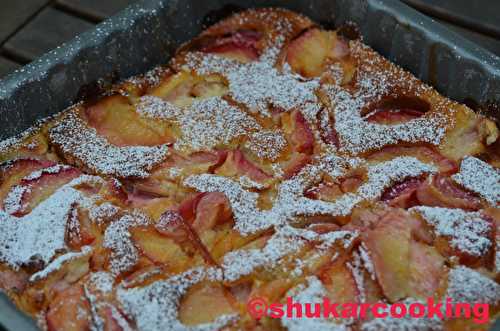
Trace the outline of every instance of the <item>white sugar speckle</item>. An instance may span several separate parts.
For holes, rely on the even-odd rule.
[[[482,256],[493,246],[490,238],[492,231],[491,224],[483,218],[480,212],[467,212],[460,209],[450,209],[446,208],[422,206],[411,208],[421,214],[428,223],[433,226],[436,234],[442,236],[449,237],[451,246],[465,253],[475,256]]]
[[[493,205],[496,206],[500,203],[500,170],[494,168],[488,164],[472,156],[468,156],[463,159],[460,168],[460,172],[452,176],[455,181],[472,191],[477,193]]]

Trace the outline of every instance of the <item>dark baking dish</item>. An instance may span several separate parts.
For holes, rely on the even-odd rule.
[[[59,112],[90,92],[95,93],[112,82],[143,72],[167,61],[177,47],[195,36],[207,25],[211,24],[235,11],[246,8],[272,6],[284,7],[304,14],[328,27],[340,26],[348,22],[356,23],[366,43],[393,61],[435,87],[443,94],[458,101],[473,100],[478,104],[500,100],[500,58],[453,33],[398,1],[390,0],[216,0],[207,1],[186,0],[143,0],[67,44],[49,53],[0,82],[0,140],[19,134],[37,121]],[[0,296],[0,322],[8,331],[37,330],[32,321],[15,310],[5,297]],[[499,111],[488,114],[498,120],[500,115]],[[495,330],[500,330],[497,322]]]

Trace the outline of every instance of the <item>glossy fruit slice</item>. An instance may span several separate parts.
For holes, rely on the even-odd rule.
[[[340,147],[340,140],[337,132],[335,128],[335,122],[334,118],[330,113],[330,112],[327,108],[323,108],[317,115],[317,119],[318,127],[322,140],[326,143],[334,146],[338,148]]]
[[[229,202],[224,194],[217,192],[212,193],[200,193],[189,199],[184,201],[179,207],[178,210],[183,219],[191,224],[194,230],[199,234],[206,230],[209,230],[220,224],[230,221],[232,217],[232,211]]]
[[[77,204],[74,204],[68,216],[66,227],[65,241],[70,248],[76,250],[80,250],[84,246],[89,245],[94,242],[96,238],[94,226],[88,218],[87,216],[82,213],[79,209]]]
[[[328,297],[332,302],[345,303],[351,303],[358,302],[359,290],[357,287],[353,274],[343,261],[338,261],[321,272],[320,277],[321,280],[328,292]]]
[[[362,112],[365,120],[369,122],[387,125],[392,125],[404,123],[420,117],[430,110],[430,104],[426,101],[417,97],[405,96],[400,96],[396,98],[386,98]]]
[[[60,165],[55,166],[42,169],[32,173],[21,180],[18,186],[13,187],[4,200],[5,209],[14,216],[20,217],[29,213],[40,203],[52,195],[58,189],[72,180],[80,176],[81,172],[77,169],[72,167]]]
[[[314,144],[314,136],[309,124],[300,111],[295,110],[290,113],[283,113],[281,116],[281,120],[282,126],[290,145],[294,151],[301,153],[310,154],[313,152]]]
[[[186,71],[182,71],[170,76],[148,93],[150,94],[159,97],[178,106],[189,106],[196,100],[217,96],[221,96],[227,93],[228,89],[226,84],[221,76],[217,75],[199,76]]]
[[[126,97],[121,95],[112,95],[104,98],[92,106],[85,109],[84,113],[90,126],[94,127],[99,135],[104,136],[112,144],[116,146],[155,146],[176,141],[170,131],[169,125],[161,121],[148,119],[139,115]]]
[[[395,184],[391,187],[385,190],[380,199],[385,202],[389,205],[393,207],[408,208],[418,205],[418,200],[416,196],[417,191],[420,186],[425,180],[425,178],[417,177],[419,178],[410,178],[403,181]]]
[[[89,303],[85,296],[82,286],[78,285],[73,285],[56,296],[52,301],[49,306],[46,318],[48,330],[53,331],[85,331],[90,329],[91,314],[90,310],[91,308]]]
[[[481,208],[481,201],[473,194],[465,190],[455,183],[451,178],[440,175],[435,175],[433,176],[429,176],[423,184],[419,186],[416,195],[420,205],[453,208],[459,208],[469,210],[477,210]]]
[[[387,146],[378,151],[371,153],[368,157],[369,160],[383,161],[387,161],[400,156],[412,156],[424,162],[433,164],[439,168],[439,172],[443,174],[450,174],[458,171],[458,163],[444,156],[434,148],[430,146],[404,146]]]
[[[286,59],[294,71],[305,77],[315,77],[320,75],[329,61],[341,59],[345,57],[349,54],[349,47],[346,41],[338,36],[335,32],[322,30],[314,28],[303,33],[289,44],[286,55]]]
[[[184,324],[188,326],[192,326],[204,323],[209,323],[224,315],[228,315],[236,313],[236,310],[234,306],[235,300],[227,289],[225,289],[220,283],[204,282],[195,285],[189,289],[180,302],[178,313],[179,320]]]
[[[0,166],[0,208],[3,208],[3,202],[5,198],[12,188],[20,183],[23,178],[36,171],[45,168],[56,165],[51,161],[34,159],[28,158],[24,158],[11,161],[7,162]]]
[[[215,171],[216,174],[228,177],[233,177],[238,179],[244,176],[250,179],[259,183],[263,183],[272,178],[272,176],[268,174],[261,169],[247,158],[240,150],[233,150],[228,152],[224,163],[218,168]]]
[[[213,53],[243,62],[250,62],[258,59],[259,55],[259,51],[257,45],[262,36],[259,32],[251,30],[240,30],[231,34],[207,40],[206,45],[203,45],[200,49],[202,52]]]
[[[395,211],[387,214],[378,221],[375,227],[362,233],[362,240],[370,255],[378,281],[385,295],[392,303],[406,297],[407,293],[408,281],[410,274],[409,262],[410,254],[410,249],[411,229],[404,213]]]
[[[190,259],[179,245],[172,239],[162,235],[153,228],[147,227],[138,227],[130,230],[131,236],[134,243],[145,256],[155,263],[168,265],[169,269],[178,270],[183,270]]]
[[[445,274],[445,260],[433,246],[429,246],[413,240],[410,245],[410,275],[408,295],[414,298],[425,299],[434,295],[439,287],[442,276]]]

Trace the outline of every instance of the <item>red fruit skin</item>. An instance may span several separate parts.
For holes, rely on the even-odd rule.
[[[309,124],[300,111],[294,110],[290,115],[290,128],[285,128],[285,132],[288,134],[291,145],[294,150],[300,153],[311,154],[313,153],[314,145],[314,136]]]
[[[375,152],[371,153],[368,157],[370,159],[389,159],[403,155],[412,156],[423,159],[424,162],[430,162],[434,164],[438,167],[441,174],[452,174],[458,171],[459,168],[458,163],[441,155],[435,148],[428,146],[402,146],[387,146]]]
[[[252,180],[259,182],[263,182],[272,178],[272,176],[268,174],[261,169],[256,165],[247,159],[245,155],[239,150],[232,150],[227,152],[225,160],[223,164],[215,170],[215,173],[229,177],[235,177],[246,176]]]
[[[340,140],[337,132],[335,128],[335,122],[333,117],[331,117],[327,109],[325,108],[318,113],[317,117],[318,123],[318,127],[321,137],[324,142],[328,144],[333,145],[338,148],[340,147]]]
[[[418,201],[416,195],[416,193],[419,187],[425,180],[425,178],[420,177],[418,178],[410,178],[396,184],[389,188],[385,190],[380,199],[385,202],[389,205],[393,207],[398,207],[407,209],[418,205]]]
[[[441,207],[450,208],[459,208],[472,211],[479,210],[482,206],[481,200],[471,193],[463,189],[454,182],[451,178],[437,174],[438,175],[428,177],[426,181],[419,186],[416,193],[416,196],[420,205]]]
[[[390,109],[379,109],[381,110],[376,110],[366,117],[365,118],[368,122],[388,125],[395,124],[399,124],[407,122],[420,117],[425,114],[417,110],[409,109],[396,109],[398,110]]]
[[[16,210],[11,212],[12,216],[21,217],[29,213],[37,205],[35,205],[41,197],[48,192],[53,192],[62,186],[81,175],[81,173],[78,169],[70,167],[63,167],[59,172],[53,173],[44,173],[39,177],[31,179],[22,179],[18,186],[28,188],[21,194],[20,203]]]
[[[249,60],[257,60],[259,56],[257,45],[262,36],[259,32],[248,30],[242,30],[228,36],[221,37],[216,39],[209,44],[201,48],[201,52],[221,54],[237,52],[240,53]]]
[[[283,168],[284,178],[285,179],[289,179],[293,177],[299,173],[305,166],[311,162],[311,156],[306,154],[296,153],[294,153],[289,161],[287,161]]]
[[[156,227],[156,230],[161,234],[169,237],[180,243],[188,241],[195,247],[203,257],[208,264],[216,265],[216,263],[203,243],[193,225],[196,215],[196,209],[202,198],[210,193],[200,193],[185,201],[175,210],[170,210],[164,213],[160,218],[159,222]]]
[[[35,171],[43,169],[49,167],[53,166],[57,163],[51,161],[28,158],[25,158],[7,162],[0,166],[0,209],[3,209],[3,205],[4,199],[7,195],[11,189],[13,187],[20,184],[21,180],[26,176]]]

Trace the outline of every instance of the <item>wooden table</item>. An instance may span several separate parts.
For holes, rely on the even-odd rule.
[[[23,65],[28,63],[66,41],[91,28],[96,24],[138,0],[8,0],[1,1],[0,18],[0,78]]]
[[[137,0],[11,0],[2,1],[0,15],[0,78],[86,30],[122,9]],[[500,56],[500,22],[498,18],[500,11],[500,1],[494,0],[401,0],[409,5],[422,12],[433,17],[438,21],[453,30]]]

